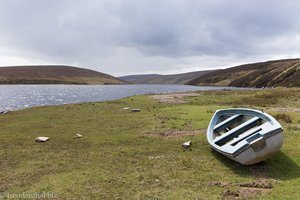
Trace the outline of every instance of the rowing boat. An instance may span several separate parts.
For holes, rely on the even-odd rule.
[[[228,109],[217,110],[214,114],[209,124],[207,131],[207,139],[212,148],[223,155],[244,165],[250,165],[258,163],[267,159],[279,151],[283,143],[283,129],[277,120],[265,112],[252,109],[238,108],[234,108]]]

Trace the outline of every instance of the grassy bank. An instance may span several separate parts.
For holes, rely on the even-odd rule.
[[[55,199],[221,199],[244,198],[267,199],[297,199],[300,195],[299,185],[300,177],[300,89],[274,89],[257,91],[217,91],[199,92],[200,96],[186,97],[186,103],[166,102],[157,100],[147,96],[137,96],[119,100],[100,103],[86,103],[70,105],[31,108],[0,115],[0,136],[1,140],[0,151],[0,190],[5,196],[9,193],[20,193],[51,192],[55,194]],[[242,166],[212,151],[206,140],[205,130],[213,113],[216,109],[228,107],[249,107],[263,110],[277,117],[283,126],[285,139],[283,146],[280,152],[265,162],[252,166]],[[33,140],[38,136],[49,136],[50,140],[45,143],[37,143]],[[192,140],[192,147],[188,150],[182,150],[181,143],[188,140]],[[123,107],[140,108],[142,112],[134,113],[122,109]],[[84,138],[72,139],[76,133],[82,134]]]

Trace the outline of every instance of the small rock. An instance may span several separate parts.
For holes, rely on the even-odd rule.
[[[131,112],[140,112],[142,110],[138,109],[131,109]]]
[[[38,137],[34,140],[36,140],[36,142],[45,142],[49,140],[49,137]]]
[[[0,111],[0,114],[6,114],[10,112],[9,110],[3,110],[5,111]]]
[[[75,139],[80,138],[82,138],[84,136],[80,134],[76,134],[73,138]]]
[[[125,108],[122,108],[122,110],[129,110],[131,108],[127,107],[123,107]]]
[[[187,141],[187,142],[182,143],[182,147],[186,149],[188,149],[191,145],[192,144],[191,141]]]

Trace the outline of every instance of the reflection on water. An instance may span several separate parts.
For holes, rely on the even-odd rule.
[[[234,89],[240,89],[242,88],[219,87],[188,86],[186,85],[0,85],[0,111],[7,110],[16,110],[35,106],[54,105],[83,102],[96,102],[116,99],[139,94],[159,93],[178,92],[202,90],[211,90]]]

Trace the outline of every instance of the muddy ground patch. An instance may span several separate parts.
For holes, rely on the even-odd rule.
[[[158,101],[162,103],[175,103],[179,104],[180,103],[184,103],[188,101],[184,100],[185,97],[193,97],[198,96],[201,94],[193,92],[195,93],[176,93],[164,94],[154,95],[150,95],[151,98],[153,98]]]
[[[228,182],[213,182],[209,183],[209,186],[215,186],[224,188],[224,189],[221,195],[221,199],[255,199],[257,196],[267,192],[271,191],[273,187],[272,180],[263,179],[259,179],[252,182],[241,183],[237,182],[236,183]]]
[[[255,180],[251,182],[228,182],[220,181],[210,182],[208,185],[211,187],[220,187],[224,188],[224,189],[221,195],[221,199],[227,200],[232,199],[254,199],[258,196],[264,193],[270,192],[272,190],[274,181],[276,180],[270,178],[267,174],[263,166],[259,165],[254,165],[249,167],[252,174],[256,180]]]
[[[151,136],[158,136],[166,138],[173,138],[187,136],[193,136],[206,133],[205,132],[205,129],[197,130],[183,130],[170,129],[166,130],[160,130],[146,131],[145,134]]]

